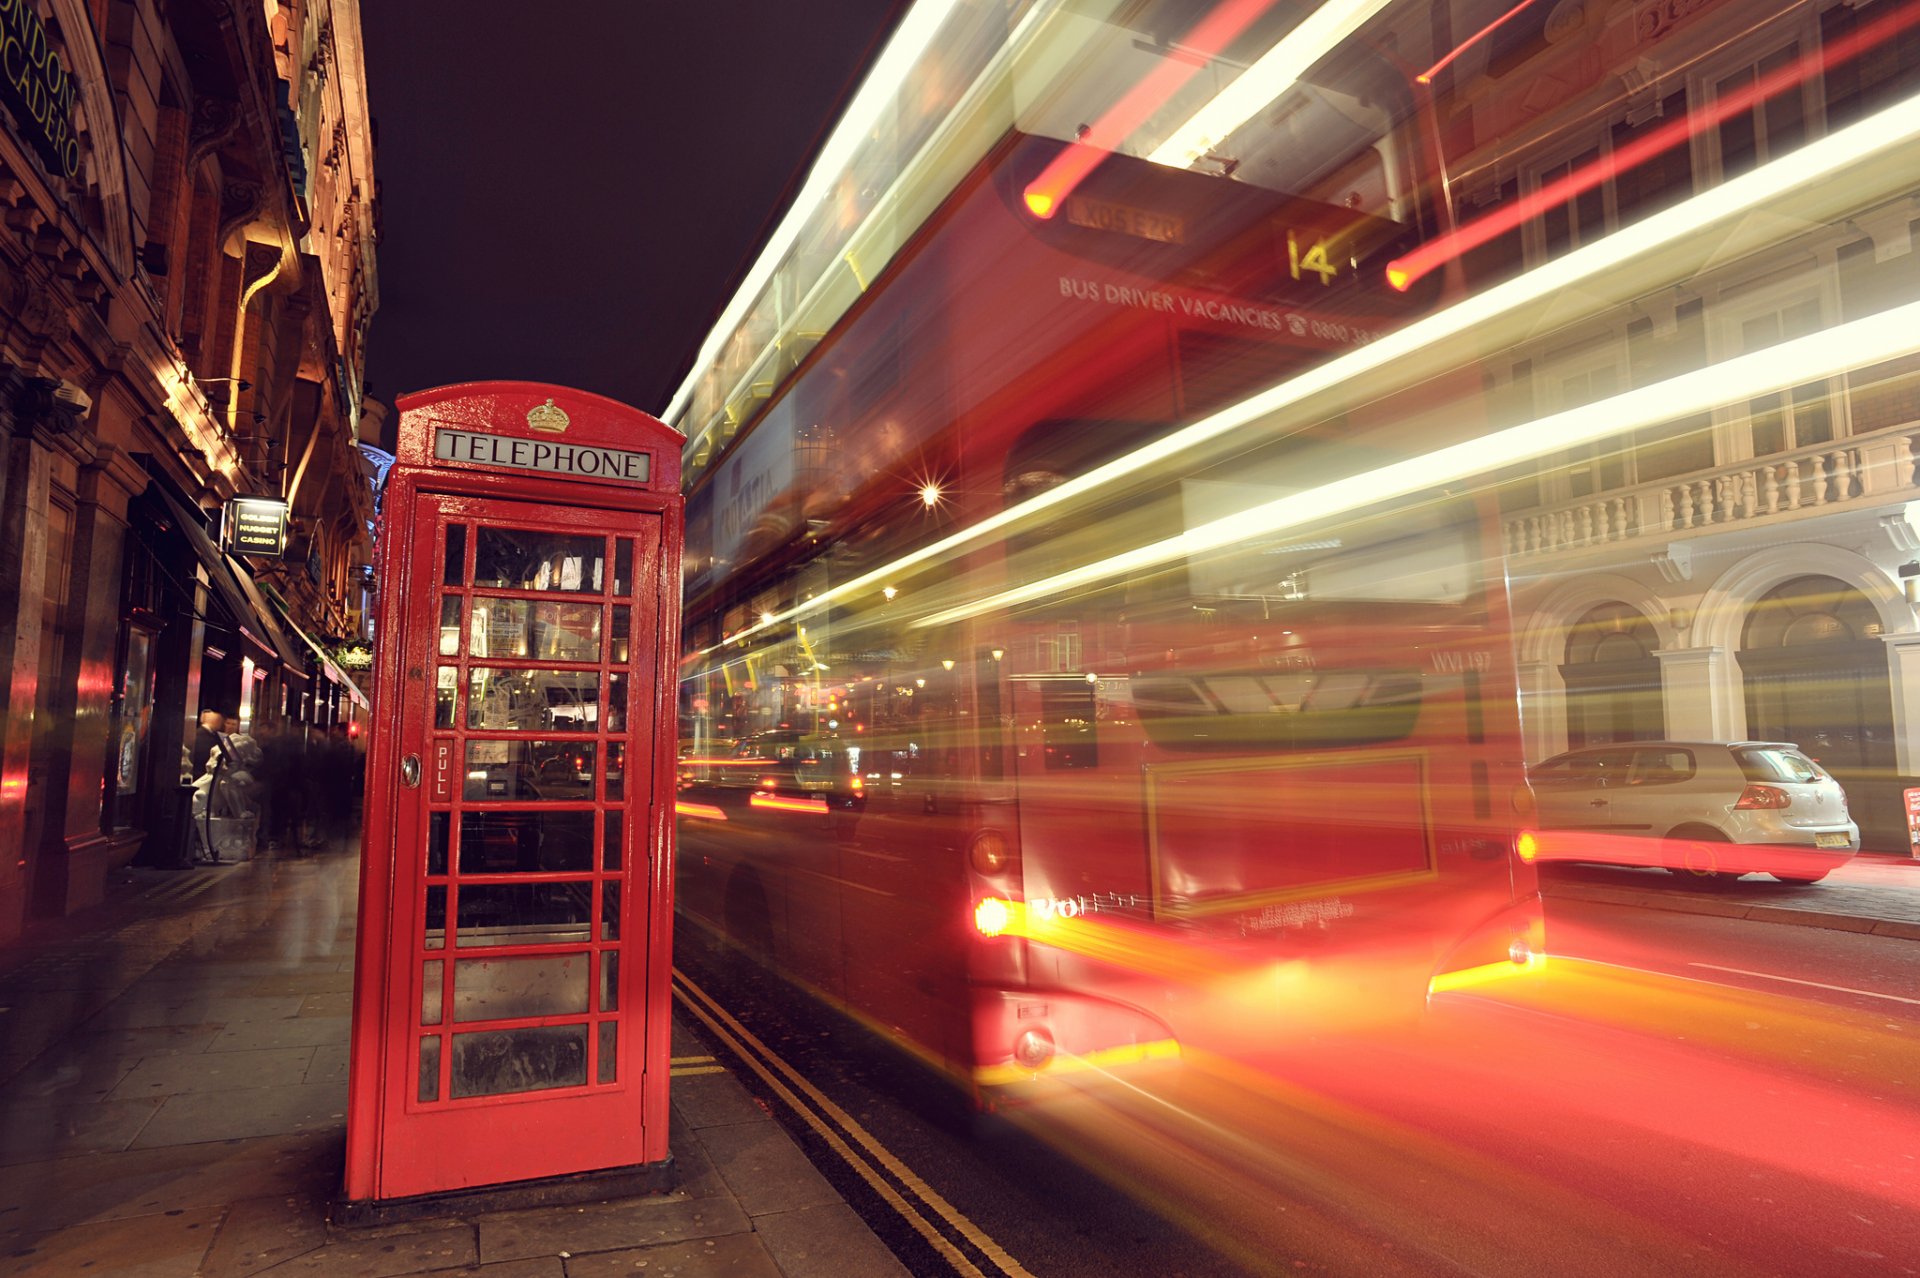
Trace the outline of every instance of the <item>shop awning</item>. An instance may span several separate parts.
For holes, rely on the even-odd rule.
[[[324,677],[341,686],[352,700],[364,709],[370,708],[370,700],[354,681],[319,643],[292,619],[286,607],[276,594],[273,598],[273,606],[286,626],[311,650],[318,661]]]
[[[287,675],[304,682],[306,677],[304,652],[288,637],[277,611],[269,605],[252,576],[244,567],[232,562],[232,556],[226,556],[236,580],[269,633]]]
[[[209,537],[198,515],[160,483],[154,482],[149,487],[162,498],[181,532],[206,570],[210,587],[245,638],[258,649],[259,656],[284,663],[288,676],[304,679],[304,660],[288,661],[289,652],[298,658],[298,650],[292,647],[247,575],[235,568]]]

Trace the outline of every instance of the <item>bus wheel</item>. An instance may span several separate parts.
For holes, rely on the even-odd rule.
[[[1824,879],[1829,871],[1825,871],[1815,874],[1793,875],[1770,872],[1771,877],[1784,884],[1799,885],[1809,885],[1817,883]]]

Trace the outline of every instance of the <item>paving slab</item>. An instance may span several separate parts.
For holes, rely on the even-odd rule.
[[[317,1250],[328,1242],[324,1203],[302,1194],[276,1197],[243,1199],[229,1207],[196,1278],[247,1278],[283,1262]]]
[[[209,1051],[238,1051],[297,1046],[315,1046],[346,1043],[350,1035],[350,1018],[330,1016],[299,1017],[228,1025],[215,1037]]]
[[[481,1259],[488,1261],[625,1249],[750,1231],[751,1224],[739,1204],[727,1198],[688,1199],[674,1194],[565,1208],[551,1208],[477,1216]]]
[[[0,1238],[20,1236],[38,1230],[228,1204],[251,1195],[289,1195],[325,1186],[337,1178],[341,1152],[337,1132],[210,1145],[178,1146],[69,1157],[0,1169]]]
[[[741,1124],[699,1129],[698,1134],[714,1165],[750,1217],[843,1201],[839,1195],[800,1150],[785,1130],[775,1123]]]
[[[909,1272],[848,1205],[837,1199],[832,1202],[787,1211],[754,1216],[755,1231],[785,1278],[896,1278]]]
[[[567,1278],[635,1278],[635,1274],[651,1278],[781,1278],[782,1271],[754,1234],[739,1234],[668,1246],[600,1253],[569,1258],[566,1263]]]
[[[154,1098],[123,1101],[80,1102],[65,1104],[14,1104],[0,1107],[0,1165],[43,1161],[58,1156],[112,1151],[127,1148],[155,1115],[163,1102]]]
[[[316,1049],[310,1047],[163,1055],[139,1062],[116,1087],[111,1100],[211,1091],[228,1092],[267,1087],[278,1088],[303,1082]]]
[[[82,1273],[96,1273],[121,1278],[193,1278],[214,1239],[221,1210],[205,1208],[195,1211],[129,1218],[80,1226],[41,1237],[3,1257],[5,1272],[23,1278],[71,1278]]]
[[[244,996],[214,997],[194,993],[171,999],[162,997],[134,998],[123,996],[101,1011],[89,1027],[98,1030],[136,1028],[152,1026],[271,1021],[294,1017],[301,1011],[303,996],[253,997]]]
[[[133,1142],[136,1147],[187,1144],[323,1130],[344,1126],[347,1095],[344,1081],[276,1087],[230,1089],[214,1093],[184,1093],[168,1096]]]
[[[360,1238],[336,1233],[328,1243],[255,1272],[277,1276],[318,1275],[327,1278],[389,1278],[477,1265],[473,1228],[462,1225],[423,1232],[378,1238]]]
[[[731,1074],[719,1073],[674,1078],[671,1090],[671,1107],[685,1119],[689,1126],[696,1129],[730,1124],[771,1122],[771,1114]]]

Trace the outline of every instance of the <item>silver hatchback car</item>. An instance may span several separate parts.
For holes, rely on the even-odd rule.
[[[1747,873],[1764,872],[1784,882],[1812,884],[1848,860],[1859,847],[1859,827],[1849,817],[1846,795],[1838,782],[1793,743],[1754,741],[1719,743],[1654,741],[1621,743],[1572,751],[1551,758],[1528,770],[1541,824],[1539,859],[1658,866],[1714,886],[1732,881]]]

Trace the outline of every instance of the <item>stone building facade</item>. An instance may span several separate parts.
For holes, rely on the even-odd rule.
[[[278,724],[303,736],[352,714],[357,691],[323,655],[327,643],[363,629],[372,496],[358,450],[367,324],[377,302],[377,207],[356,0],[0,0],[5,82],[0,91],[0,720],[0,944],[35,914],[62,914],[98,899],[106,872],[137,857],[164,864],[181,855],[181,754],[198,712],[214,708],[256,731]],[[243,495],[287,502],[292,514],[283,557],[236,554],[221,529],[227,503]]]
[[[1845,783],[1868,848],[1909,849],[1901,792],[1920,781],[1920,358],[1908,357],[1750,398],[1550,457],[1501,477],[1529,761],[1574,747],[1627,739],[1795,740]],[[1472,255],[1473,274],[1485,280],[1532,268],[1875,116],[1920,93],[1920,26],[1892,5],[1844,0],[1771,8],[1714,0],[1679,5],[1624,1],[1535,5],[1470,48],[1455,65],[1445,126],[1457,157],[1452,186],[1465,219],[1532,197],[1573,172],[1604,172],[1605,180],[1561,200]],[[1498,423],[1571,409],[1920,300],[1920,201],[1909,178],[1833,196],[1838,217],[1749,219],[1735,236],[1700,237],[1689,271],[1658,277],[1630,303],[1583,311],[1574,297],[1484,371],[1489,409]],[[1456,32],[1478,31],[1508,6],[1461,0],[1449,8]],[[1677,143],[1635,150],[1663,129]]]

